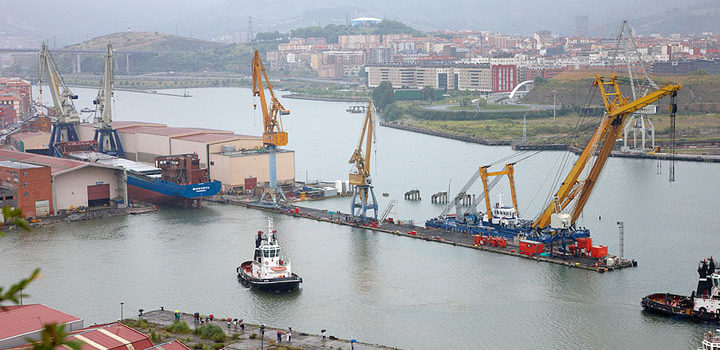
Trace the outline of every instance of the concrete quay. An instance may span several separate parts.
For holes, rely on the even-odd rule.
[[[320,335],[307,333],[299,329],[293,328],[291,341],[287,342],[284,335],[281,343],[277,343],[277,331],[287,332],[289,330],[265,325],[265,331],[262,345],[264,349],[306,349],[310,350],[323,349],[348,349],[367,350],[376,349],[387,350],[396,348],[360,342],[356,342],[351,345],[350,340],[334,338],[331,330],[327,333],[328,337],[324,341]],[[227,319],[230,315],[214,315],[214,320],[209,323],[221,327],[228,336],[227,344],[224,349],[251,350],[261,348],[260,325],[246,323],[243,331],[238,325],[237,329],[232,325],[228,327]],[[174,312],[169,310],[153,310],[143,314],[142,318],[149,323],[164,326],[172,325],[175,321]],[[185,322],[192,330],[202,325],[194,323],[193,314],[182,312],[179,319]],[[176,338],[184,343],[188,335],[180,334]],[[233,334],[237,334],[237,340],[232,340]],[[251,334],[256,334],[255,339],[251,339]],[[185,344],[191,348],[194,344]],[[236,314],[233,318],[238,318]]]
[[[375,226],[362,224],[354,221],[349,213],[331,213],[325,210],[303,207],[296,205],[291,206],[301,209],[299,214],[286,209],[264,206],[244,200],[237,196],[223,195],[208,198],[205,201],[243,206],[251,209],[255,209],[302,218],[335,224],[350,226],[363,229],[392,234],[400,236],[473,249],[515,256],[521,258],[551,263],[603,273],[628,267],[633,267],[637,264],[628,265],[603,266],[595,259],[587,257],[561,256],[556,252],[555,256],[524,255],[519,252],[519,242],[507,241],[507,247],[498,247],[486,245],[474,245],[474,235],[466,234],[442,229],[428,228],[401,221],[391,223],[385,222],[379,223]]]

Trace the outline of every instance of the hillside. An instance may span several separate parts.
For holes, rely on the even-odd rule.
[[[683,86],[678,96],[679,113],[697,113],[720,112],[720,76],[716,75],[694,76],[652,76],[658,85],[663,85],[669,83],[678,83]],[[557,92],[557,104],[581,106],[586,101],[589,91],[591,96],[592,83],[597,72],[591,71],[569,71],[536,85],[534,89],[526,95],[523,101],[528,103],[547,104],[553,104],[553,91]],[[596,105],[602,103],[599,94],[595,93],[591,103]],[[621,84],[622,92],[629,96],[629,83]],[[603,75],[608,76],[610,72],[604,72]],[[660,105],[668,103],[663,100]]]
[[[197,39],[162,33],[154,32],[121,32],[100,36],[78,44],[70,45],[65,48],[70,49],[100,50],[105,48],[108,42],[112,43],[114,49],[119,50],[148,51],[198,51],[208,49],[223,47],[224,44]]]

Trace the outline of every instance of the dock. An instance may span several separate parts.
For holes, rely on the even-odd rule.
[[[289,329],[277,328],[265,324],[263,343],[265,349],[281,349],[283,345],[289,349],[307,349],[311,350],[322,349],[351,349],[350,340],[338,338],[332,335],[332,329],[328,328],[327,337],[324,341],[320,335],[308,333],[300,329],[293,328],[291,341],[287,342],[284,335],[282,341],[279,345],[276,338],[278,330],[284,333]],[[227,319],[242,319],[242,315],[223,314],[219,311],[215,313],[206,311],[197,310],[201,315],[206,316],[212,314],[216,317],[207,324],[213,324],[223,329],[228,337],[224,349],[248,350],[261,348],[260,325],[243,321],[244,327],[237,327],[233,324],[228,325]],[[173,311],[161,309],[143,313],[141,318],[147,322],[151,328],[157,328],[162,327],[162,333],[167,333],[164,328],[171,325],[175,322],[175,315]],[[203,340],[191,334],[172,334],[179,340],[192,349],[196,344],[205,342],[214,346],[213,340]],[[388,350],[396,348],[356,341],[352,344],[352,348],[359,350]],[[193,330],[202,325],[194,321],[193,312],[180,312],[180,321],[184,322]],[[146,329],[140,328],[139,331],[145,333]]]
[[[479,244],[475,244],[475,236],[447,230],[417,226],[409,222],[399,221],[378,223],[374,225],[356,222],[350,214],[292,205],[298,210],[291,210],[261,205],[241,199],[237,196],[222,195],[206,199],[207,201],[241,206],[249,208],[334,224],[349,226],[378,232],[382,232],[408,238],[421,240],[508,255],[540,262],[544,262],[603,273],[628,267],[636,266],[635,262],[629,266],[616,265],[612,266],[603,266],[599,264],[597,259],[586,257],[565,256],[558,254],[551,256],[526,255],[519,252],[519,241],[508,240],[506,248]]]

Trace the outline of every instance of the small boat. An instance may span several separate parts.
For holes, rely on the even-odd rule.
[[[253,260],[243,262],[236,270],[238,278],[243,285],[265,292],[284,293],[291,292],[297,289],[302,280],[298,275],[292,272],[290,262],[284,255],[280,246],[277,241],[276,232],[273,228],[272,218],[268,218],[268,230],[266,234],[259,230],[256,239],[256,246]]]
[[[698,350],[715,350],[720,349],[720,328],[714,332],[708,331],[704,336],[702,342],[702,347],[698,348]]]
[[[82,111],[80,112],[85,113],[91,113],[95,111],[96,110],[86,107],[80,110]]]
[[[705,322],[720,323],[720,275],[712,257],[700,262],[698,269],[699,277],[697,290],[692,292],[690,296],[686,296],[668,293],[658,293],[649,295],[643,298],[641,302],[642,307],[647,311],[666,316],[681,318],[697,322]]]

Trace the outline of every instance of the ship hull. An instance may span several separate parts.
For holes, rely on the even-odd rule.
[[[253,277],[246,273],[246,269],[244,267],[252,263],[251,261],[247,261],[237,268],[237,279],[245,286],[250,287],[260,291],[272,293],[288,293],[297,289],[302,281],[300,277],[294,273],[289,277],[266,279],[258,279]]]
[[[697,311],[687,305],[679,306],[676,301],[683,300],[689,300],[689,297],[667,293],[656,293],[644,297],[641,301],[641,305],[646,311],[663,316],[682,319],[695,322],[714,323],[720,323],[720,314],[716,313]],[[669,303],[665,300],[675,301],[676,303]]]
[[[217,194],[220,190],[221,184],[219,181],[214,181],[195,184],[190,184],[182,185],[159,179],[155,179],[139,175],[132,174],[128,174],[127,181],[128,195],[131,200],[143,201],[159,205],[182,206],[186,206],[193,201]]]

